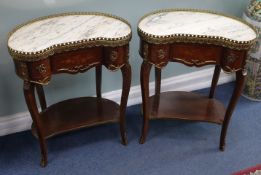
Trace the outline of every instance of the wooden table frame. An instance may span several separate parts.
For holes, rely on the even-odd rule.
[[[141,84],[142,100],[143,122],[142,133],[140,139],[141,145],[145,142],[148,131],[149,123],[149,119],[176,119],[214,123],[222,125],[219,148],[223,151],[225,148],[225,140],[228,127],[231,117],[241,93],[245,77],[247,73],[244,67],[246,62],[247,54],[256,41],[258,34],[257,30],[251,25],[239,18],[225,14],[218,13],[206,10],[188,9],[163,9],[144,15],[140,20],[138,26],[138,32],[140,39],[140,46],[139,53],[143,60],[141,67],[140,80]],[[249,40],[242,40],[232,37],[228,37],[211,35],[211,31],[207,34],[195,33],[195,34],[175,32],[164,35],[155,35],[155,32],[150,33],[148,29],[143,30],[141,24],[143,20],[151,15],[170,13],[174,12],[204,13],[234,20],[244,25],[252,34]],[[208,97],[191,92],[176,91],[160,93],[161,83],[161,70],[170,62],[178,62],[188,66],[201,67],[207,65],[215,65],[215,68],[210,90]],[[235,87],[227,108],[220,102],[214,98],[215,91],[218,81],[221,69],[229,73],[236,73]],[[149,97],[149,78],[152,65],[155,67],[155,95]],[[153,25],[162,25],[154,22],[151,27],[158,28]]]
[[[13,59],[16,73],[24,82],[23,90],[27,106],[31,115],[33,121],[32,128],[32,133],[39,141],[41,152],[41,166],[47,166],[47,152],[46,139],[62,133],[87,127],[109,123],[119,122],[122,144],[126,145],[127,141],[125,119],[125,115],[131,80],[131,67],[129,63],[129,43],[131,39],[131,27],[129,23],[122,18],[109,14],[94,12],[74,12],[51,15],[34,19],[18,26],[9,33],[8,46],[9,52]],[[30,49],[22,49],[15,45],[11,45],[13,40],[18,43],[22,41],[17,39],[15,33],[22,28],[40,21],[58,17],[61,18],[69,16],[85,16],[89,15],[102,17],[116,20],[125,24],[126,28],[127,32],[123,34],[113,35],[109,37],[100,33],[100,37],[96,36],[82,36],[75,41],[71,41],[71,39],[52,42],[42,48],[30,53]],[[52,75],[62,73],[75,74],[85,72],[91,68],[95,68],[96,80],[96,97],[83,97],[65,100],[49,106],[47,106],[43,86],[48,84],[51,80]],[[101,89],[102,81],[102,66],[104,66],[109,70],[114,71],[121,70],[122,76],[122,91],[120,104],[102,97]],[[42,110],[38,112],[38,107],[35,92],[36,90],[39,101]],[[50,39],[41,37],[38,39]]]
[[[131,78],[131,68],[128,61],[129,44],[117,47],[98,47],[86,48],[58,53],[41,60],[32,62],[27,62],[15,60],[16,71],[18,75],[24,79],[24,94],[27,105],[33,121],[32,130],[33,134],[39,139],[42,157],[41,162],[41,166],[47,166],[47,152],[46,139],[62,133],[86,127],[108,123],[115,122],[119,122],[122,144],[126,145],[127,141],[125,121],[125,115],[128,96],[130,88]],[[78,98],[64,101],[47,107],[43,86],[49,82],[52,74],[67,73],[74,74],[86,71],[95,66],[96,74],[96,98],[92,97]],[[122,87],[122,93],[120,105],[107,99],[103,99],[101,94],[102,70],[102,65],[113,71],[120,69],[122,73],[123,82]],[[72,105],[81,106],[81,111],[74,111],[74,113],[69,113],[61,112],[67,107],[71,107]],[[91,109],[84,109],[84,105],[88,103],[98,103],[95,109],[97,116],[90,116],[93,114]],[[63,119],[64,116],[68,119],[72,116],[82,118],[66,123]],[[38,110],[35,94],[36,89],[42,111],[40,113]],[[102,114],[102,111],[114,111],[109,114]],[[60,108],[61,116],[56,115],[54,111],[59,111]],[[47,127],[48,123],[54,125],[54,127]],[[90,119],[86,121],[84,119],[90,117]],[[85,113],[80,112],[85,110]]]
[[[200,121],[221,124],[222,126],[219,149],[224,151],[225,145],[225,140],[228,127],[231,116],[238,100],[243,87],[243,84],[246,74],[244,67],[247,54],[247,50],[237,50],[212,44],[181,42],[175,43],[175,42],[163,44],[155,44],[146,42],[145,40],[141,38],[140,47],[140,54],[143,59],[140,76],[142,96],[143,123],[142,134],[140,140],[141,145],[145,142],[148,131],[149,123],[149,119],[177,119],[195,121]],[[172,96],[188,99],[188,106],[192,106],[191,108],[184,106],[178,106],[183,109],[176,109],[172,103],[173,111],[169,112],[170,106],[171,104],[164,103],[164,99],[167,96],[171,96],[173,92],[167,92],[165,96],[160,96],[165,93],[160,93],[161,79],[161,69],[169,63],[167,62],[177,62],[182,63],[188,66],[193,66],[200,67],[206,65],[216,65],[212,81],[210,92],[208,97],[201,96],[197,96],[193,93],[187,93],[179,92]],[[221,69],[225,70],[227,72],[235,72],[236,78],[235,87],[227,109],[224,108],[221,103],[214,99],[213,98],[218,81]],[[155,65],[155,95],[149,98],[149,76],[152,65]],[[205,105],[204,109],[192,109],[196,104],[189,101],[191,95],[193,100],[198,99],[197,103],[202,103],[202,107]],[[212,109],[206,106],[205,104],[215,104],[217,110],[210,112]],[[162,109],[164,105],[168,106],[168,110]],[[177,99],[174,103],[178,105],[179,103]],[[194,115],[188,115],[189,112]],[[184,113],[188,109],[188,113]],[[159,103],[162,103],[161,108]],[[179,113],[181,110],[183,113]]]

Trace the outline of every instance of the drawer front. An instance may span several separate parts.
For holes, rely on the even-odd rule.
[[[170,50],[168,49],[170,48],[169,44],[152,44],[145,42],[141,40],[140,45],[140,51],[139,49],[140,54],[143,58],[146,62],[147,61],[152,64],[156,66],[155,67],[161,68],[165,67],[168,63],[170,54],[169,53]]]
[[[103,63],[109,70],[114,71],[118,70],[120,68],[128,61],[129,55],[129,46],[127,45],[123,46],[117,47],[105,47],[104,50],[104,58]]]
[[[222,58],[221,65],[223,70],[227,72],[233,72],[239,70],[243,68],[245,64],[246,55],[247,51],[243,50],[243,51],[234,50],[230,49],[226,49],[224,53],[223,60]]]
[[[39,84],[48,84],[51,78],[51,69],[49,59],[45,59],[41,60],[33,62],[19,61],[15,60],[14,62],[16,71],[16,73],[19,77],[25,81],[28,81]]]
[[[33,62],[29,62],[28,65],[29,67],[30,81],[33,82],[41,84],[46,84],[50,81],[52,72],[51,73],[51,68],[50,63],[48,58],[45,59]]]
[[[64,52],[59,54],[56,54],[49,58],[51,62],[52,72],[55,73],[69,73],[73,74],[75,73],[84,72],[93,67],[102,63],[103,52],[103,48],[102,47],[99,47],[95,48],[87,48],[79,50],[73,51]]]
[[[178,43],[176,44],[172,44],[171,49],[171,61],[180,62],[189,66],[195,66],[199,67],[204,65],[213,64],[220,64],[220,60],[222,56],[222,47],[210,45],[202,44],[186,44]]]
[[[16,73],[20,78],[24,80],[28,80],[30,79],[29,74],[28,64],[29,63],[25,62],[14,60],[15,69]]]

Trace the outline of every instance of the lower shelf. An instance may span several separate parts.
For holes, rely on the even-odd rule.
[[[157,96],[151,96],[149,99],[149,105],[150,119],[177,119],[195,121],[209,122],[213,123],[222,124],[224,119],[226,109],[222,103],[214,99],[209,99],[208,97],[204,96],[194,93],[190,92],[175,91],[173,92],[164,92]]]
[[[42,128],[43,132],[44,138],[48,138],[62,133],[82,128],[97,125],[108,123],[117,122],[119,121],[119,114],[120,106],[116,103],[110,100],[105,99],[101,99],[94,97],[82,97],[80,98],[70,99],[55,104],[50,106],[42,112],[40,113],[41,117]],[[32,126],[32,131],[34,136],[38,137],[34,123]]]

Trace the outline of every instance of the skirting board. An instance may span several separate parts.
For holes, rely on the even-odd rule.
[[[214,69],[212,68],[208,68],[202,70],[177,76],[169,77],[171,78],[162,79],[161,84],[161,91],[170,91],[174,90],[191,91],[200,89],[210,87],[213,73]],[[0,136],[2,136],[22,131],[30,129],[32,121],[29,112],[22,112],[16,114],[5,116],[0,116]],[[141,98],[141,94],[140,85],[135,85],[137,86],[132,86],[130,90],[128,102],[128,106],[139,104],[142,102]],[[103,97],[114,101],[118,103],[120,102],[121,93],[121,89],[101,94]],[[227,74],[221,72],[218,84],[222,84],[233,81],[235,79],[233,75]],[[149,87],[150,93],[153,93],[155,89],[155,83],[150,81]]]

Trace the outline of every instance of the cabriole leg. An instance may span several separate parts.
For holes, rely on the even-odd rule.
[[[140,80],[141,84],[142,101],[143,117],[143,121],[142,134],[140,140],[140,144],[142,144],[145,142],[148,130],[149,118],[149,111],[148,107],[149,103],[149,78],[150,72],[152,65],[145,61],[144,60],[141,66]]]
[[[129,63],[127,62],[121,69],[123,82],[122,87],[122,91],[120,107],[120,124],[121,140],[123,145],[127,145],[126,125],[125,118],[126,109],[128,97],[130,89],[131,79],[131,68]]]
[[[219,78],[221,70],[221,66],[220,65],[216,65],[215,67],[214,74],[212,79],[211,90],[210,88],[209,98],[213,98],[215,93],[215,91]]]
[[[161,69],[156,67],[155,68],[155,93],[153,105],[153,113],[157,113],[159,105],[160,98],[161,84]]]
[[[96,93],[98,98],[101,98],[101,89],[102,75],[102,67],[103,66],[99,65],[95,67],[96,73]]]
[[[36,86],[36,90],[38,95],[39,100],[42,111],[46,109],[47,106],[46,103],[45,95],[44,90],[42,85],[37,84]]]
[[[155,95],[160,95],[161,87],[161,69],[156,67],[155,68]]]
[[[42,129],[43,127],[40,120],[40,115],[38,111],[36,102],[34,90],[35,90],[35,85],[29,82],[25,81],[23,91],[24,89],[24,94],[28,109],[31,115],[34,125],[35,125],[39,141],[41,152],[41,157],[42,155],[41,162],[41,166],[44,167],[47,165],[47,149],[46,142],[43,135],[43,131]]]
[[[220,150],[223,151],[224,151],[225,147],[225,141],[227,130],[231,116],[238,100],[242,91],[243,87],[243,85],[245,78],[246,74],[245,74],[244,70],[241,70],[236,72],[236,78],[235,87],[231,98],[228,106],[226,112],[223,124],[222,125],[222,129],[220,139]]]

